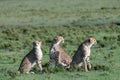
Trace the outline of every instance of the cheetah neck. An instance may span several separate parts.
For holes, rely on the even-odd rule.
[[[34,49],[39,50],[40,48],[40,46],[35,46]]]
[[[40,46],[35,46],[37,47],[34,47],[35,52],[39,54],[42,54],[42,50],[41,50]]]
[[[42,51],[40,47],[41,46],[36,46],[35,48],[34,46],[35,54],[41,58],[42,58]]]
[[[61,41],[57,42],[53,41],[51,45],[50,52],[55,52],[59,45]]]
[[[87,41],[86,41],[82,44],[84,44],[88,47],[91,48],[93,44],[92,44]]]
[[[61,42],[62,41],[58,41],[58,42],[53,45],[59,45]]]
[[[91,46],[93,45],[88,43],[87,45],[89,48],[93,47]]]
[[[57,46],[62,42],[60,41],[57,42],[53,41],[51,45],[51,48],[53,48]]]

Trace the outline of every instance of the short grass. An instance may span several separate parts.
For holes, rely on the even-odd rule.
[[[119,72],[120,66],[120,54],[119,56],[120,48],[119,50],[120,42],[120,9],[119,0],[0,0],[0,80],[55,80],[64,80],[62,79],[69,80],[120,80],[120,70]],[[67,71],[62,68],[55,68],[47,69],[46,66],[49,60],[49,51],[50,45],[53,39],[56,35],[60,35],[64,37],[65,41],[65,43],[61,45],[70,55],[72,57],[76,51],[81,42],[83,41],[90,36],[91,36],[95,37],[97,41],[97,45],[93,46],[91,52],[91,56],[92,70],[89,72],[84,72],[83,69],[75,68],[71,68],[71,69]],[[42,42],[43,60],[43,64],[44,74],[40,74],[38,73],[38,69],[37,67],[33,68],[33,71],[37,74],[28,74],[30,75],[22,74],[18,74],[17,71],[19,66],[22,59],[32,48],[32,42],[36,40],[41,40]]]
[[[120,26],[115,25],[111,24],[113,25],[98,26],[94,26],[70,27],[4,27],[0,29],[0,42],[1,40],[0,47],[0,75],[1,80],[6,80],[4,79],[13,80],[39,80],[37,79],[46,80],[63,80],[61,79],[70,80],[80,80],[78,79],[85,80],[119,80],[120,76],[119,78],[120,71],[119,70],[120,66],[119,59],[120,56],[119,55],[120,49],[119,51],[120,41]],[[49,60],[49,50],[52,39],[57,35],[62,35],[64,38],[65,39],[65,43],[62,45],[61,45],[70,55],[72,57],[80,44],[83,41],[90,36],[96,37],[98,44],[92,47],[91,57],[92,69],[91,71],[87,73],[85,72],[81,69],[81,70],[77,68],[73,68],[67,71],[62,68],[55,68],[47,69],[46,63],[47,64]],[[36,40],[40,40],[42,41],[43,59],[43,64],[44,74],[40,74],[38,73],[38,69],[37,67],[33,68],[33,71],[37,74],[31,74],[27,75],[25,74],[21,74],[21,75],[17,73],[17,70],[22,59],[25,55],[26,54],[31,50],[32,46],[32,42]]]
[[[120,4],[119,6],[120,1],[118,0],[73,0],[51,0],[3,0],[1,1],[0,2],[0,25],[3,26],[7,25],[10,26],[30,26],[28,25],[37,26],[54,26],[75,25],[90,25],[102,23],[105,24],[103,23],[119,22],[120,20]]]

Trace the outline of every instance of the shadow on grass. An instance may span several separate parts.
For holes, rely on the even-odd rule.
[[[93,66],[91,70],[100,70],[107,71],[111,69],[107,66],[105,65],[96,65],[94,66]]]
[[[84,72],[84,68],[83,67],[73,66],[72,66],[68,69],[63,68],[65,67],[59,66],[55,67],[55,66],[48,67],[47,63],[43,65],[44,70],[42,71],[45,73],[53,73],[64,72],[68,71],[66,72],[77,72],[81,71]],[[110,67],[106,66],[108,65],[99,64],[95,64],[94,66],[93,64],[91,70],[88,70],[90,71],[94,70],[93,71],[95,70],[96,72],[96,70],[101,71],[106,71],[110,70]],[[33,70],[38,71],[38,69],[34,70],[36,69]],[[36,73],[38,73],[37,71]]]
[[[46,62],[43,66],[43,71],[44,72],[40,73],[37,66],[34,67],[31,71],[32,71],[36,74],[46,74],[50,73],[55,74],[60,72],[64,72],[62,73],[67,72],[71,72],[69,73],[74,72],[84,72],[84,68],[82,67],[80,67],[74,66],[68,69],[66,69],[63,67],[62,66],[58,67],[52,66],[53,67],[48,67],[47,63]],[[4,69],[4,74],[5,76],[9,76],[11,78],[9,79],[14,79],[18,76],[20,75],[17,71],[9,69],[5,70],[7,69]],[[111,69],[107,66],[105,65],[101,65],[95,64],[97,65],[93,65],[91,70],[89,71],[97,71],[95,70],[100,71],[107,71]],[[72,75],[75,77],[80,77],[84,75],[76,74],[74,75],[76,76]],[[103,75],[105,75],[104,73]]]

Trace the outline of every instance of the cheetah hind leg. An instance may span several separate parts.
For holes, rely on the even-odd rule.
[[[59,56],[59,52],[57,50],[55,53],[55,67],[60,66]]]
[[[87,66],[88,70],[91,70],[91,63],[89,62],[88,61]]]

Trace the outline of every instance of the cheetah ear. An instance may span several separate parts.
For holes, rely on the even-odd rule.
[[[35,43],[36,42],[33,42],[33,46]]]
[[[89,37],[88,42],[91,42],[91,38],[90,39]]]
[[[39,41],[40,45],[42,44],[42,41]]]
[[[58,37],[55,37],[54,40],[57,41],[58,39]]]

